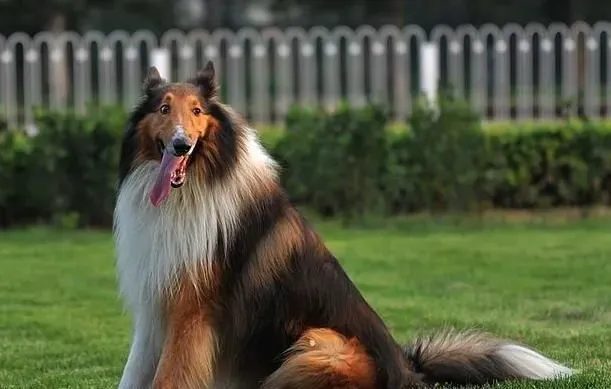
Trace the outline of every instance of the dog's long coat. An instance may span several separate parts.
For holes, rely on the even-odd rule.
[[[260,144],[254,130],[219,101],[211,62],[190,81],[183,83],[166,83],[153,67],[147,76],[142,99],[134,110],[125,131],[120,162],[118,198],[115,213],[115,233],[120,290],[133,317],[133,339],[119,387],[123,389],[250,388],[279,389],[415,388],[437,382],[482,384],[489,381],[519,378],[545,379],[571,375],[571,370],[525,347],[470,333],[441,333],[430,338],[420,338],[404,348],[395,341],[379,316],[373,311],[314,230],[288,200],[277,179],[278,168]]]

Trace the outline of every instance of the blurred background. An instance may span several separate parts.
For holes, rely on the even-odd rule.
[[[388,105],[394,120],[401,120],[409,115],[413,98],[420,92],[434,93],[438,87],[451,87],[488,120],[556,118],[569,108],[580,114],[596,117],[607,115],[608,78],[608,21],[611,11],[602,0],[520,0],[506,1],[454,0],[304,1],[282,0],[179,0],[172,2],[156,0],[76,1],[55,0],[42,3],[32,0],[1,0],[0,4],[1,106],[10,125],[32,125],[32,107],[73,108],[83,113],[87,104],[99,103],[132,105],[138,94],[143,72],[153,63],[172,81],[186,78],[207,59],[214,59],[220,71],[225,100],[258,124],[282,123],[291,104],[332,106],[344,99],[354,106],[370,100]],[[428,57],[426,47],[434,49]]]
[[[230,0],[115,0],[66,1],[0,0],[0,131],[4,130],[0,176],[5,183],[21,183],[0,188],[0,224],[5,225],[70,218],[78,225],[108,225],[111,218],[119,137],[128,111],[137,101],[146,69],[154,64],[169,81],[187,80],[209,59],[215,62],[223,100],[245,116],[259,131],[266,145],[285,168],[284,182],[294,200],[324,214],[403,214],[407,212],[511,208],[588,207],[606,205],[609,186],[607,115],[611,115],[611,22],[611,10],[603,1],[547,0],[482,1],[478,0],[360,0],[356,1]]]

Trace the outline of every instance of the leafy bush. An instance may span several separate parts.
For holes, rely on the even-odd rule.
[[[378,178],[384,171],[386,153],[385,134],[387,115],[380,107],[370,106],[363,109],[353,109],[343,105],[333,112],[327,113],[320,110],[308,110],[294,109],[289,112],[287,119],[286,135],[275,154],[282,154],[281,160],[290,167],[285,172],[285,185],[295,200],[307,202],[324,214],[338,214],[347,223],[356,217],[360,217],[375,210],[380,204],[383,198]]]
[[[31,152],[31,140],[24,132],[15,130],[9,131],[6,121],[0,121],[0,227],[14,224],[26,220],[31,222],[31,217],[35,212],[31,212],[31,205],[29,202],[29,196],[23,196],[28,193],[24,189],[24,181],[28,174],[28,169]]]
[[[61,218],[74,213],[78,216],[78,225],[107,225],[112,221],[111,217],[114,204],[115,185],[119,154],[119,144],[126,116],[122,110],[113,109],[92,112],[88,117],[80,117],[70,113],[46,112],[37,112],[36,119],[40,132],[34,139],[30,190],[35,199],[35,203],[50,211],[44,216],[52,218]]]
[[[34,136],[29,136],[20,131],[6,131],[0,135],[1,166],[0,177],[8,183],[0,193],[0,208],[5,216],[3,224],[27,223],[36,222],[65,224],[67,219],[77,226],[108,226],[112,221],[120,136],[126,116],[123,111],[116,109],[103,109],[83,118],[73,114],[45,111],[36,112],[35,119],[39,132]]]
[[[605,205],[609,204],[608,192],[611,187],[611,125],[605,123],[569,122],[554,124],[516,125],[508,131],[495,131],[487,134],[489,151],[486,172],[489,186],[488,192],[496,207],[529,208],[545,208],[557,206],[576,206]]]
[[[439,111],[430,107],[426,103],[417,105],[409,122],[412,134],[409,147],[412,157],[412,167],[415,171],[414,179],[418,182],[418,197],[426,209],[443,211],[450,210],[469,210],[480,202],[479,184],[480,176],[485,159],[485,140],[479,119],[464,102],[448,98],[440,99]]]
[[[376,188],[368,187],[371,200],[365,203],[378,205],[365,208],[369,211],[379,211],[382,203],[386,214],[406,213],[426,210],[430,212],[477,210],[488,208],[546,208],[560,206],[578,206],[609,205],[611,185],[611,123],[571,121],[535,124],[508,123],[482,126],[479,119],[464,102],[447,98],[441,100],[437,110],[422,102],[417,103],[407,126],[384,130],[385,156],[364,147],[357,157],[364,165],[370,162],[377,167],[380,160],[382,168],[369,171],[368,182],[377,182]],[[336,144],[347,131],[340,125],[330,129],[333,124],[325,113],[294,109],[287,122],[287,134],[274,151],[286,163],[285,184],[295,201],[304,203],[325,214],[335,214],[355,209],[340,191],[349,189],[347,177],[351,174],[343,169],[350,165],[339,163],[347,158]],[[369,132],[370,141],[377,145],[379,132]],[[358,172],[355,167],[347,167],[351,172]]]
[[[611,123],[568,121],[555,123],[483,125],[464,102],[444,98],[436,110],[421,101],[415,105],[411,119],[403,126],[390,125],[385,111],[377,105],[356,109],[343,106],[332,112],[293,108],[289,113],[284,130],[262,130],[260,134],[264,145],[283,167],[282,180],[292,199],[325,215],[340,216],[347,223],[367,214],[394,214],[424,211],[472,210],[488,207],[521,208],[609,205],[611,189]],[[33,137],[14,129],[9,131],[5,122],[0,121],[0,221],[0,226],[36,223],[51,223],[63,226],[111,226],[115,194],[120,140],[127,114],[120,108],[109,108],[91,113],[86,117],[51,111],[38,111],[35,116],[39,133]]]

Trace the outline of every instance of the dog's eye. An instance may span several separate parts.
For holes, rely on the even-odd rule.
[[[167,115],[170,111],[170,106],[166,104],[163,104],[160,108],[160,112],[165,115],[166,113]]]
[[[158,139],[157,142],[158,153],[163,154],[164,150],[165,150],[165,146],[163,142],[162,141]]]
[[[195,109],[194,107],[192,111],[195,116],[197,116],[201,114],[201,109],[197,107]]]

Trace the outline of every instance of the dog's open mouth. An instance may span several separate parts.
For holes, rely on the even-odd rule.
[[[170,180],[171,186],[174,188],[179,188],[184,184],[186,176],[186,163],[189,157],[180,157],[181,161],[179,162],[179,166],[171,173]]]
[[[162,201],[168,197],[171,188],[179,188],[186,182],[186,169],[189,155],[179,156],[174,155],[172,152],[165,148],[162,148],[162,159],[159,168],[157,177],[150,194],[150,199],[154,207],[157,207]]]

